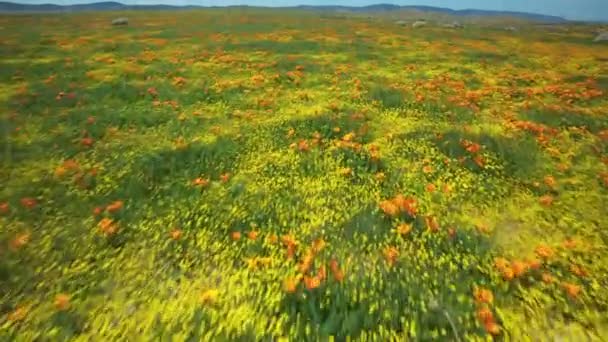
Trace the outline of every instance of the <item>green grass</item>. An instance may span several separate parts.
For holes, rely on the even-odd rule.
[[[607,249],[608,152],[603,47],[581,41],[585,28],[573,28],[565,43],[546,39],[531,27],[516,34],[470,26],[455,33],[431,26],[416,31],[381,20],[321,16],[308,12],[249,9],[212,9],[203,11],[106,13],[38,16],[0,16],[1,52],[10,57],[0,62],[0,101],[6,110],[0,120],[0,340],[281,340],[444,340],[541,340],[554,338],[604,340],[608,338]],[[111,27],[111,18],[127,15],[129,27]],[[416,201],[416,211],[404,199]]]

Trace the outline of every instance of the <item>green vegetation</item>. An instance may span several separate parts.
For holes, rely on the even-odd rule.
[[[5,109],[0,120],[0,340],[249,340],[345,340],[483,340],[608,339],[608,134],[605,45],[587,43],[582,37],[593,28],[579,25],[546,39],[533,28],[516,33],[470,26],[462,30],[434,27],[412,29],[381,20],[324,17],[305,12],[233,9],[182,12],[128,13],[130,26],[111,27],[110,20],[126,13],[0,16],[0,101]]]

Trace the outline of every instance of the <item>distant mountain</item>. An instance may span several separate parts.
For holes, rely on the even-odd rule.
[[[341,6],[319,6],[305,5],[283,8],[292,8],[317,11],[350,12],[357,12],[361,13],[370,12],[386,12],[406,10],[414,10],[424,12],[440,13],[458,16],[505,16],[545,22],[566,22],[567,20],[561,17],[530,13],[507,11],[496,11],[469,9],[463,10],[454,10],[446,8],[427,6],[402,6],[390,4],[376,4],[361,7]],[[0,2],[0,12],[46,12],[99,11],[122,10],[178,10],[200,8],[206,8],[206,6],[191,6],[155,5],[127,5],[117,2],[99,2],[84,4],[67,5],[45,4],[21,4],[9,2]],[[238,7],[249,7],[247,6],[235,6]]]
[[[525,12],[507,11],[478,10],[474,9],[456,10],[447,8],[428,6],[419,6],[413,5],[405,6],[401,6],[390,4],[376,4],[362,7],[338,6],[315,6],[307,5],[297,6],[297,8],[322,11],[361,12],[386,12],[402,10],[413,10],[423,12],[427,12],[440,13],[457,16],[478,16],[513,17],[537,21],[557,23],[560,22],[567,22],[568,20],[562,17]]]

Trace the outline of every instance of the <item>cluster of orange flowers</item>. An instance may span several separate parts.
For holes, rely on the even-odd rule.
[[[411,197],[406,197],[398,193],[394,198],[387,200],[382,201],[380,204],[380,209],[387,215],[391,217],[396,217],[402,213],[405,213],[411,217],[415,217],[417,213],[417,202],[415,198]]]
[[[541,267],[541,263],[538,259],[534,259],[525,261],[517,260],[510,261],[504,258],[495,258],[494,264],[496,268],[502,275],[503,279],[507,280],[507,281],[524,276],[529,270],[537,270]]]
[[[489,334],[496,335],[500,334],[501,328],[496,322],[494,315],[490,307],[493,301],[493,295],[491,291],[482,287],[478,287],[474,289],[473,295],[477,306],[476,316],[485,329]]]
[[[104,236],[108,237],[114,235],[118,232],[119,226],[117,221],[113,218],[107,217],[103,217],[97,224],[99,230]],[[124,206],[124,201],[118,200],[111,203],[104,207],[100,206],[96,207],[93,212],[94,216],[100,216],[105,212],[109,214],[115,214],[121,210]]]

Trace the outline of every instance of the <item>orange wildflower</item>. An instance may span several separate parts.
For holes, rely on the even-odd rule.
[[[304,274],[305,273],[311,268],[313,261],[314,255],[310,249],[303,258],[298,268],[300,273]]]
[[[255,231],[250,231],[247,233],[248,239],[255,241],[257,238],[259,234],[259,232]]]
[[[577,298],[581,291],[581,287],[578,285],[571,283],[563,283],[562,285],[564,288],[567,294],[572,298]]]
[[[95,117],[91,116],[90,115],[87,119],[87,123],[90,124],[96,123],[94,122],[96,121]]]
[[[423,170],[423,172],[427,174],[433,172],[433,170],[432,166],[428,165],[424,166],[422,170]]]
[[[386,247],[383,251],[384,256],[386,260],[390,266],[394,265],[399,255],[398,251],[395,247],[389,246],[390,247]]]
[[[174,228],[169,234],[171,239],[176,240],[176,241],[180,239],[182,237],[183,233],[180,229]]]
[[[554,254],[554,253],[553,249],[546,245],[542,244],[541,244],[535,249],[536,255],[544,259],[546,259],[551,258]]]
[[[535,258],[536,259],[528,260],[527,265],[528,268],[534,270],[538,270],[541,266],[541,261]]]
[[[508,260],[504,258],[500,257],[498,257],[494,259],[494,264],[497,269],[501,270],[506,268],[510,266],[510,264]]]
[[[428,217],[425,217],[425,223],[428,229],[432,232],[438,232],[439,230],[439,225],[435,217],[430,216],[426,216]]]
[[[549,206],[553,203],[554,199],[551,195],[544,195],[540,197],[539,201],[541,205],[545,206]]]
[[[541,276],[542,281],[545,283],[549,284],[555,282],[555,277],[548,273],[543,273]]]
[[[99,221],[98,226],[101,232],[106,236],[110,236],[115,234],[118,230],[118,225],[112,219],[108,218],[103,218],[103,219]]]
[[[106,210],[110,213],[114,213],[122,209],[124,205],[124,202],[120,200],[118,200],[113,202],[106,207]]]
[[[312,244],[312,250],[314,253],[318,253],[325,248],[326,244],[326,242],[321,238],[317,238],[319,239],[315,239]]]
[[[562,243],[562,245],[563,247],[567,249],[572,249],[576,248],[578,244],[577,241],[571,238],[567,239]]]
[[[430,193],[434,192],[436,190],[436,186],[433,184],[428,184],[426,187],[426,191]]]
[[[291,277],[284,280],[283,285],[284,290],[288,293],[295,293],[300,280],[299,277]]]
[[[195,186],[205,187],[209,184],[209,180],[204,178],[199,177],[195,179],[194,179],[192,183]]]
[[[25,319],[29,311],[28,307],[21,306],[19,307],[18,307],[7,316],[8,320],[14,322],[21,321]]]
[[[405,212],[410,216],[414,218],[417,212],[417,204],[415,199],[411,197],[407,197],[407,198],[400,194],[399,193],[392,201],[401,211]]]
[[[574,264],[570,265],[570,271],[577,276],[581,277],[585,277],[589,274],[588,273],[582,266]]]
[[[392,217],[396,217],[399,213],[399,207],[391,201],[389,200],[385,200],[380,203],[380,209],[387,215]]]
[[[494,317],[492,312],[488,307],[484,306],[483,306],[476,311],[476,316],[479,321],[483,324],[494,321]]]
[[[452,227],[448,228],[448,235],[450,238],[454,238],[456,235],[456,229]]]
[[[230,178],[231,174],[229,173],[225,173],[221,175],[220,176],[220,180],[224,183],[228,182]]]
[[[505,268],[501,270],[502,275],[504,280],[508,281],[513,279],[514,277],[514,273],[513,269],[509,266],[510,267],[505,267]]]
[[[37,201],[35,198],[25,197],[20,200],[21,205],[26,208],[28,209],[32,209],[33,208],[37,205]]]
[[[94,140],[93,139],[89,137],[86,137],[81,139],[81,145],[86,146],[84,147],[89,147],[93,145]]]
[[[94,216],[98,216],[102,214],[104,210],[104,208],[99,206],[98,206],[93,209],[93,214]]]
[[[475,301],[479,304],[483,303],[490,304],[493,302],[493,295],[491,291],[487,289],[480,287],[479,287],[474,290],[474,295]]]
[[[26,233],[21,233],[16,236],[10,243],[10,247],[12,250],[16,250],[20,249],[29,243],[31,235],[29,232],[24,232]]]
[[[58,294],[55,298],[54,304],[55,308],[59,311],[65,311],[69,309],[70,307],[70,297],[66,294],[61,293],[63,294]]]
[[[397,234],[402,235],[407,235],[412,230],[412,226],[411,224],[403,223],[399,225],[398,225],[396,229]]]
[[[309,290],[313,290],[319,287],[321,283],[321,281],[319,278],[315,277],[304,276],[304,283],[307,289]]]
[[[544,178],[544,183],[548,186],[552,188],[556,185],[556,182],[554,177],[549,175]]]
[[[473,160],[478,167],[483,168],[485,165],[485,160],[481,155],[477,155]]]
[[[237,231],[235,231],[231,233],[231,236],[232,240],[236,241],[240,239],[241,237],[241,233]]]
[[[3,202],[1,203],[0,204],[0,214],[8,214],[10,210],[10,206],[8,202]]]
[[[272,244],[276,244],[278,241],[278,236],[276,234],[272,234],[267,237],[267,239],[268,243]]]
[[[310,148],[307,141],[305,140],[300,140],[297,145],[297,149],[302,152],[305,152],[310,150]]]
[[[332,273],[335,280],[339,282],[341,282],[344,278],[344,274],[342,270],[340,268],[336,259],[331,259],[330,264],[330,269]]]
[[[492,321],[484,324],[484,327],[487,332],[492,335],[496,335],[500,334],[500,330],[501,330],[499,325],[493,321]]]
[[[513,271],[514,277],[519,277],[523,275],[527,270],[527,264],[521,261],[516,261],[518,260],[511,262],[511,267]]]
[[[327,272],[325,266],[321,266],[318,270],[317,272],[317,276],[316,276],[320,281],[324,281],[325,280],[327,276]]]

